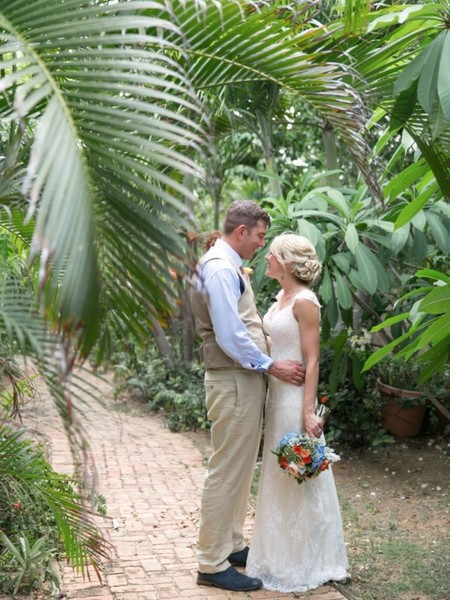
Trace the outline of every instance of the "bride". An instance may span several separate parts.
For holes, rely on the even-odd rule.
[[[305,385],[300,388],[270,377],[266,409],[266,423],[260,484],[251,546],[247,562],[247,574],[261,579],[266,589],[283,592],[302,592],[316,588],[330,580],[342,580],[349,577],[341,516],[333,475],[330,468],[315,478],[299,484],[278,466],[277,457],[273,454],[282,436],[288,432],[304,432],[309,436],[323,439],[323,421],[315,414],[319,369],[320,305],[316,296],[308,287],[319,278],[321,267],[314,248],[307,238],[289,233],[275,237],[266,258],[268,276],[278,280],[282,288],[275,302],[264,317],[264,324],[272,342],[271,355],[275,360],[288,359],[300,360],[306,367]]]

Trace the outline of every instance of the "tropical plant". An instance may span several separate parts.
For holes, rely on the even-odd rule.
[[[424,260],[423,247],[427,249],[428,259],[432,261],[439,248],[433,253],[436,244],[431,229],[420,223],[405,227],[402,232],[395,231],[391,216],[397,209],[396,205],[388,213],[382,206],[376,205],[365,194],[365,189],[353,190],[319,186],[305,189],[299,200],[295,191],[290,192],[286,198],[277,200],[268,199],[272,207],[268,208],[273,220],[273,225],[269,232],[268,239],[284,231],[294,231],[309,238],[314,244],[324,265],[323,274],[319,292],[323,301],[326,333],[335,327],[340,318],[347,327],[360,326],[361,322],[354,323],[356,306],[363,313],[366,327],[379,322],[380,316],[392,301],[392,295],[396,289],[405,285],[408,273],[412,275]],[[258,265],[253,279],[257,290],[263,280],[263,266]],[[444,217],[441,227],[450,233],[450,222]],[[432,205],[429,211],[438,210],[438,205]]]
[[[57,589],[59,582],[59,577],[56,571],[51,564],[52,554],[46,547],[46,536],[42,537],[31,546],[26,537],[20,537],[17,544],[13,543],[4,532],[0,532],[0,540],[11,557],[11,568],[17,573],[10,579],[4,587],[4,591],[11,591],[14,595],[20,590],[41,589],[45,581],[49,578],[52,584],[53,591]]]
[[[364,365],[364,370],[368,370],[388,355],[395,351],[395,358],[399,360],[415,361],[417,366],[421,365],[420,377],[416,378],[419,384],[426,382],[435,374],[444,370],[447,365],[450,351],[450,278],[442,273],[428,269],[423,269],[416,272],[416,277],[421,280],[426,280],[428,284],[417,288],[400,298],[399,303],[413,299],[418,296],[423,296],[414,302],[410,309],[387,319],[372,329],[374,333],[385,328],[390,328],[392,332],[398,324],[406,324],[406,332],[403,327],[397,336],[393,336],[393,340],[378,350],[367,359]]]
[[[109,546],[103,538],[93,522],[93,513],[82,494],[76,490],[76,482],[71,480],[65,475],[55,472],[39,450],[34,448],[23,429],[14,430],[3,426],[0,430],[0,495],[1,499],[0,524],[2,530],[7,531],[13,543],[17,543],[20,537],[27,533],[26,537],[33,546],[44,536],[48,536],[49,529],[55,528],[58,533],[48,540],[51,545],[58,545],[62,542],[67,557],[76,569],[83,572],[91,565],[99,576],[98,564],[101,559],[109,556]],[[42,540],[35,549],[41,549],[44,543]],[[20,515],[20,529],[16,523]]]
[[[361,361],[369,352],[368,348],[362,349],[352,346],[347,339],[356,335],[347,336],[347,331],[343,330],[337,335],[322,343],[321,350],[319,389],[319,396],[330,410],[326,423],[326,437],[329,442],[336,442],[347,447],[366,447],[390,443],[394,440],[382,427],[380,417],[380,405],[376,385],[377,372],[375,369],[361,377],[360,369]]]
[[[150,331],[160,332],[161,317],[174,306],[169,300],[176,288],[171,274],[187,256],[186,232],[193,226],[194,195],[190,181],[201,173],[198,156],[210,152],[211,95],[221,104],[229,84],[285,89],[312,107],[346,142],[369,187],[358,200],[380,195],[367,144],[360,134],[367,118],[364,103],[356,88],[370,85],[388,115],[392,107],[390,87],[402,64],[416,51],[416,42],[426,43],[431,19],[440,14],[437,6],[377,8],[368,18],[370,30],[351,37],[339,19],[319,21],[314,2],[287,7],[278,2],[240,2],[236,0],[136,0],[112,2],[105,0],[0,0],[1,83],[0,120],[3,147],[0,169],[0,202],[15,211],[12,219],[2,214],[3,228],[14,222],[36,271],[29,276],[29,286],[23,285],[24,272],[18,277],[1,277],[0,334],[6,336],[14,351],[33,356],[46,377],[62,416],[69,418],[73,394],[81,396],[87,385],[72,367],[95,350],[95,360],[104,361],[112,339],[129,336],[146,341]],[[416,140],[444,196],[446,165],[425,132],[422,137],[409,116],[404,127]],[[78,420],[70,429],[79,440],[83,430]],[[422,20],[412,24],[409,17],[413,12]],[[397,105],[396,114],[401,127],[403,114]],[[437,32],[443,20],[431,22]],[[445,149],[445,131],[438,136]],[[348,11],[358,22],[356,9]],[[367,287],[371,285],[356,268]],[[385,46],[386,31],[391,42]]]
[[[98,2],[94,4],[73,0],[60,3],[55,11],[53,2],[41,2],[30,12],[25,1],[0,3],[0,26],[3,30],[2,65],[4,72],[0,113],[3,118],[36,122],[32,156],[22,190],[33,200],[28,212],[36,218],[32,243],[32,256],[40,258],[40,287],[49,318],[87,354],[101,334],[102,317],[113,306],[116,327],[125,324],[137,335],[147,334],[148,314],[156,315],[167,303],[164,292],[170,293],[168,269],[171,256],[183,254],[183,238],[178,234],[188,226],[190,190],[179,181],[180,174],[196,174],[197,166],[186,154],[200,148],[208,133],[201,125],[199,98],[195,91],[218,89],[231,81],[275,81],[303,97],[330,120],[354,151],[355,159],[369,176],[366,164],[368,150],[358,133],[363,123],[362,105],[337,66],[298,50],[295,32],[287,27],[293,16],[269,4],[248,4],[249,11],[245,15],[239,2],[208,3],[198,2]]]

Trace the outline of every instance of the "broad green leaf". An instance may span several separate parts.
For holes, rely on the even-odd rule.
[[[392,244],[392,250],[396,256],[402,250],[409,238],[410,232],[410,227],[408,223],[399,228],[394,231],[391,238]]]
[[[372,327],[369,333],[373,333],[381,330],[403,321],[409,316],[409,311],[401,314],[390,317],[381,323]]]
[[[395,132],[408,121],[413,114],[417,99],[417,82],[415,82],[407,89],[402,91],[396,98],[392,111],[390,123],[388,131],[391,134]],[[391,167],[388,163],[387,168]],[[399,151],[402,150],[400,146]]]
[[[442,340],[437,344],[432,346],[423,352],[419,353],[415,358],[418,362],[423,363],[431,362],[434,363],[439,362],[443,358],[445,363],[449,362],[448,361],[450,348],[450,340],[447,338]]]
[[[423,158],[409,166],[393,178],[384,188],[384,193],[387,200],[390,201],[397,199],[407,188],[416,182],[428,172],[429,166]]]
[[[301,209],[293,211],[292,217],[304,218],[308,219],[309,218],[313,219],[316,218],[320,220],[328,221],[332,223],[338,227],[338,228],[342,228],[342,223],[341,219],[337,216],[329,212],[316,210],[306,209]]]
[[[325,304],[329,303],[332,296],[332,284],[328,268],[326,265],[323,272],[322,280],[320,286],[320,294]]]
[[[438,94],[437,85],[440,61],[441,54],[446,32],[444,31],[427,46],[429,51],[420,76],[417,91],[419,102],[428,115],[431,114],[438,100]]]
[[[415,296],[425,294],[430,292],[430,286],[421,286],[421,287],[413,289],[401,296],[401,298],[397,301],[399,302],[409,298],[411,298]]]
[[[372,257],[373,266],[375,267],[377,278],[379,288],[387,293],[391,288],[392,283],[391,281],[391,277],[389,272],[383,264],[379,261],[378,257],[373,254]]]
[[[336,254],[331,257],[332,259],[342,272],[347,274],[349,272],[351,263],[349,257],[344,253],[338,253],[340,254]]]
[[[405,334],[395,339],[378,350],[369,357],[364,364],[363,368],[363,372],[368,370],[381,360],[388,355],[403,341],[409,337],[409,333],[405,333]]]
[[[372,252],[360,242],[356,254],[356,259],[358,268],[358,272],[365,290],[371,294],[375,292],[377,288],[377,273],[374,264],[374,260],[375,258]]]
[[[450,123],[450,36],[448,28],[445,33],[445,36],[439,69],[437,88],[441,107],[447,121]]]
[[[448,365],[450,344],[449,339],[444,339],[439,343],[417,356],[417,360],[425,365],[423,370],[420,375],[419,379],[419,383],[425,383],[433,375],[442,371]]]
[[[343,194],[338,190],[331,188],[327,188],[325,194],[326,200],[330,205],[335,207],[342,216],[348,219],[349,217],[349,209],[348,204]]]
[[[450,312],[436,319],[434,322],[429,322],[426,329],[415,342],[415,348],[419,350],[430,344],[436,344],[448,336],[450,343]]]
[[[436,243],[444,254],[448,255],[450,252],[450,235],[448,230],[445,226],[441,221],[438,215],[433,212],[429,211],[426,214],[426,218],[428,222],[431,232]]]
[[[428,251],[427,239],[423,232],[414,228],[412,231],[413,237],[413,249],[414,257],[418,262],[422,262],[426,259]]]
[[[423,232],[427,223],[426,218],[423,211],[419,211],[412,219],[412,222],[415,228],[422,232]]]
[[[421,269],[416,272],[416,276],[419,277],[430,278],[435,280],[439,280],[444,282],[450,284],[450,276],[447,275],[439,271],[431,269]]]
[[[354,287],[359,290],[365,290],[365,288],[362,280],[359,274],[355,269],[351,268],[348,275],[351,282]]]
[[[445,133],[449,125],[448,119],[446,119],[445,114],[442,107],[441,101],[437,101],[433,110],[429,116],[431,136],[433,141],[438,139],[441,135]]]
[[[320,231],[314,224],[310,222],[305,219],[297,219],[297,230],[299,234],[309,239],[311,243],[315,246],[317,246],[319,240],[322,236]]]
[[[316,189],[309,191],[303,198],[301,198],[297,205],[302,209],[309,209],[322,211],[326,211],[328,203],[326,199],[325,194],[320,193],[320,191]]]
[[[339,317],[338,304],[337,306],[336,298],[334,292],[333,287],[331,287],[331,295],[329,300],[326,304],[324,312],[324,316],[330,324],[331,328],[335,327]]]
[[[347,309],[351,308],[353,304],[353,298],[348,286],[344,279],[337,269],[333,273],[336,283],[336,294],[338,302],[342,308]]]
[[[398,77],[394,85],[393,93],[394,97],[403,91],[408,90],[419,77],[431,51],[430,45],[428,45],[420,54],[405,67]]]
[[[354,256],[357,253],[359,245],[359,238],[357,230],[353,223],[349,223],[347,226],[344,238],[347,246]]]
[[[414,218],[422,209],[428,201],[436,192],[437,188],[436,182],[434,185],[430,186],[417,196],[410,202],[409,202],[405,208],[401,210],[394,224],[396,229],[400,228],[402,226]],[[422,218],[423,222],[425,219],[423,216]]]
[[[438,354],[436,360],[428,363],[424,367],[420,374],[418,381],[419,384],[424,384],[434,375],[438,373],[442,372],[448,363],[448,348],[446,353],[444,347]]]
[[[420,302],[420,310],[428,314],[438,314],[448,312],[450,312],[450,283],[445,285],[436,287]]]

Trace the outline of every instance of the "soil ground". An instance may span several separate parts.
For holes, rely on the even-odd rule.
[[[343,517],[352,581],[335,589],[325,586],[317,592],[330,598],[339,593],[350,600],[450,600],[449,554],[450,544],[450,436],[426,437],[408,439],[397,438],[396,443],[374,450],[355,451],[334,445],[342,459],[333,466]],[[163,416],[145,413],[142,407],[129,402],[122,406],[111,398],[104,406],[96,408],[93,417],[92,441],[101,464],[105,461],[104,484],[108,486],[104,491],[110,502],[108,508],[112,516],[118,511],[126,515],[123,528],[112,534],[116,543],[128,544],[128,536],[138,536],[141,549],[147,542],[152,553],[154,531],[137,521],[142,509],[130,513],[129,504],[130,482],[134,476],[133,492],[136,505],[145,501],[149,494],[148,485],[142,491],[139,484],[146,478],[157,483],[151,501],[161,500],[160,487],[166,480],[167,460],[159,450],[167,445],[186,455],[189,448],[198,449],[183,474],[190,473],[196,491],[205,474],[201,459],[209,454],[209,432],[202,431],[171,434],[164,426]],[[181,584],[165,598],[196,597],[198,591],[191,573],[196,567],[193,551],[165,522],[157,525],[172,538],[160,547],[171,553],[177,542],[188,555],[178,559],[180,569],[184,569]],[[150,591],[145,595],[134,595],[129,588],[127,577],[136,577],[136,566],[124,555],[122,564],[125,583],[115,582],[116,574],[109,575],[109,588],[96,590],[95,599],[137,600],[141,598],[161,597]],[[64,465],[68,454],[61,444],[67,444],[64,432],[60,432],[49,417],[51,404],[43,402],[29,413],[56,445],[54,455]],[[184,530],[191,535],[194,545],[197,528],[197,508],[199,492],[188,492],[183,516]],[[82,583],[76,583],[79,588],[69,592],[65,597],[94,598],[93,589],[81,589]],[[126,463],[123,472],[111,476],[111,462],[120,456]],[[180,518],[181,504],[162,508],[164,517],[169,509],[174,511],[174,523]],[[48,594],[36,593],[21,597],[21,600],[42,600],[51,598]],[[258,478],[257,467],[249,522],[251,523]],[[164,562],[160,570],[167,579],[167,566]],[[0,600],[10,600],[11,596],[0,595]],[[138,466],[128,464],[131,459],[136,460]],[[275,597],[263,591],[261,597]],[[113,592],[112,580],[119,591]],[[174,494],[181,494],[176,484]],[[309,597],[308,593],[292,597]],[[167,559],[170,567],[174,558]],[[135,470],[140,472],[137,481]],[[154,474],[162,472],[155,480]],[[113,416],[125,410],[121,416]]]
[[[377,600],[450,600],[450,435],[433,437],[399,438],[392,445],[376,449],[352,450],[334,445],[342,460],[333,466],[344,522],[346,540],[351,568],[352,582],[339,590],[350,599]],[[207,454],[209,447],[209,436],[207,432],[188,432],[188,436]]]

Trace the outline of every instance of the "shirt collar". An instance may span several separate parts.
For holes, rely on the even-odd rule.
[[[241,268],[243,264],[243,260],[233,248],[226,242],[222,239],[218,238],[216,241],[214,246],[219,250],[227,255],[230,260],[239,268]]]

